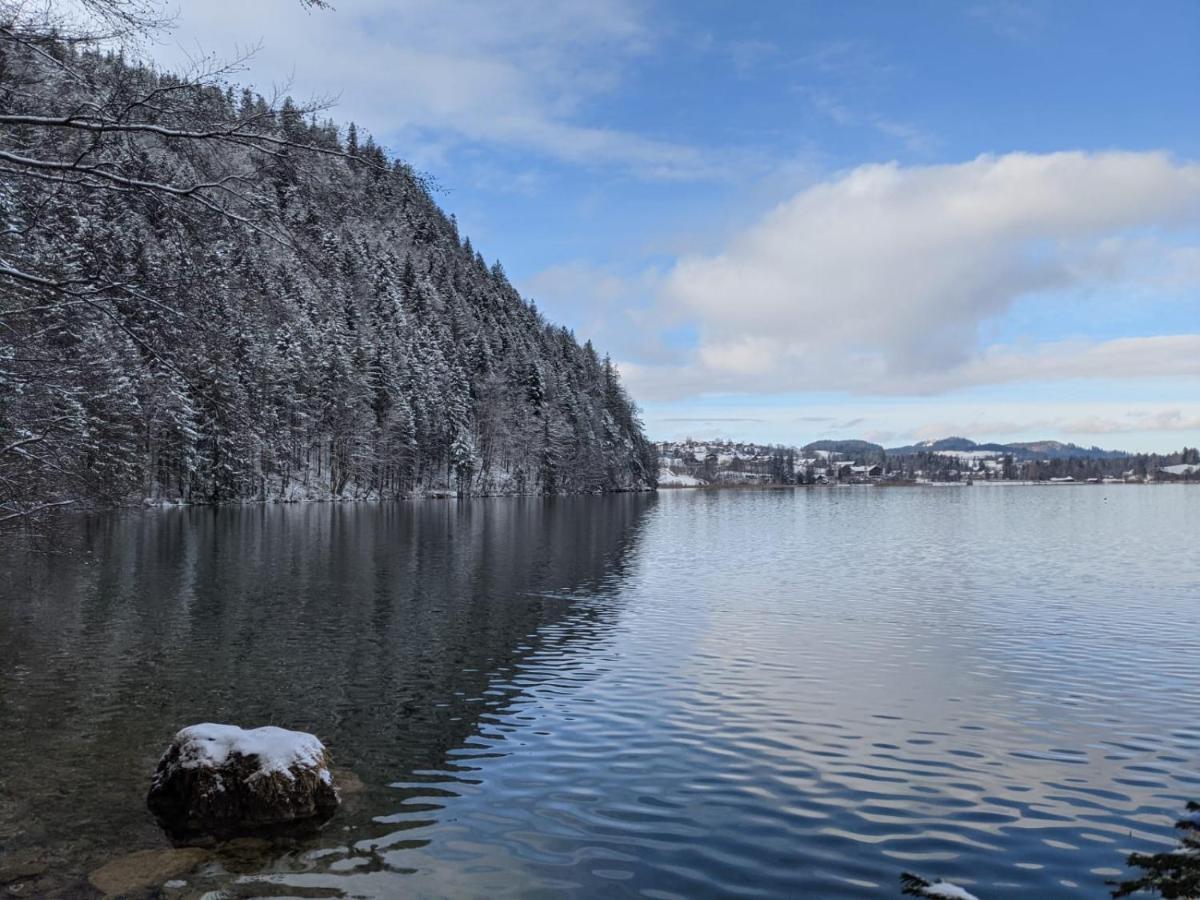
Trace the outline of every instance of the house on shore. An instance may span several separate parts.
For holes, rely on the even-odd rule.
[[[1200,480],[1200,464],[1178,464],[1160,467],[1155,474],[1160,480],[1176,480],[1193,479]]]

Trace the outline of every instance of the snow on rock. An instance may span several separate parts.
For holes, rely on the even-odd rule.
[[[927,898],[934,900],[979,900],[976,896],[955,884],[942,880],[931,881],[916,874],[905,872],[900,876],[902,893],[906,895]]]
[[[270,726],[248,729],[230,725],[205,723],[187,727],[178,732],[174,740],[180,747],[179,765],[185,768],[212,767],[218,768],[225,765],[231,756],[240,756],[257,760],[257,769],[251,777],[260,777],[277,773],[292,780],[291,767],[318,767],[324,780],[329,780],[329,770],[324,766],[325,749],[321,741],[311,734]]]
[[[186,727],[177,733],[158,764],[146,803],[160,824],[174,838],[186,838],[203,835],[224,837],[311,828],[324,823],[337,809],[339,800],[329,768],[329,757],[322,743],[314,735],[268,726],[248,730],[224,724],[207,723]]]
[[[957,885],[945,881],[935,883],[926,889],[925,896],[929,898],[936,898],[936,900],[979,900],[975,896]]]

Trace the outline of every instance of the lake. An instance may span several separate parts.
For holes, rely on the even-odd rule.
[[[320,836],[291,846],[225,852],[170,896],[787,897],[897,896],[901,870],[951,879],[983,897],[1103,897],[1129,851],[1169,849],[1185,800],[1200,798],[1200,490],[1169,486],[975,487],[688,491],[570,498],[306,505],[151,511],[70,520],[36,551],[5,549],[0,609],[0,849],[44,848],[64,883],[127,851],[167,845],[143,806],[150,773],[176,729],[201,720],[312,730],[364,785]]]

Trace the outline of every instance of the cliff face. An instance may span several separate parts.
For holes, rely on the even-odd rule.
[[[144,130],[101,139],[78,129],[18,126],[4,129],[5,144],[23,159],[85,160],[95,171],[48,170],[57,180],[0,173],[0,269],[12,270],[1,286],[0,504],[10,509],[63,500],[116,503],[144,497],[188,501],[341,497],[404,497],[445,490],[464,494],[576,492],[641,489],[654,486],[654,461],[633,405],[608,360],[547,321],[512,288],[499,264],[488,267],[409,168],[326,123],[316,124],[288,102],[274,110],[254,95],[217,84],[190,85],[115,58],[54,47],[53,54],[7,45],[2,87],[33,83],[54,116],[99,103],[125,110],[129,97],[170,96],[170,116],[151,103],[139,106],[138,121],[176,129],[193,113],[235,139],[182,139]],[[29,117],[29,91],[10,89],[0,94],[0,115]],[[139,184],[218,184],[192,194],[150,191],[109,179],[108,170]]]

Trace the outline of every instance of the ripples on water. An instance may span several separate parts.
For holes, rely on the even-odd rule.
[[[1185,801],[1200,797],[1200,557],[1200,493],[1185,487],[978,488],[683,492],[652,496],[177,512],[99,519],[64,540],[71,554],[9,557],[0,622],[0,847],[49,846],[70,870],[83,872],[122,851],[163,844],[141,806],[149,772],[173,730],[197,719],[313,729],[368,786],[316,841],[250,860],[225,857],[193,885],[232,896],[895,896],[901,869],[948,878],[985,897],[1101,897],[1129,851],[1166,849]]]

